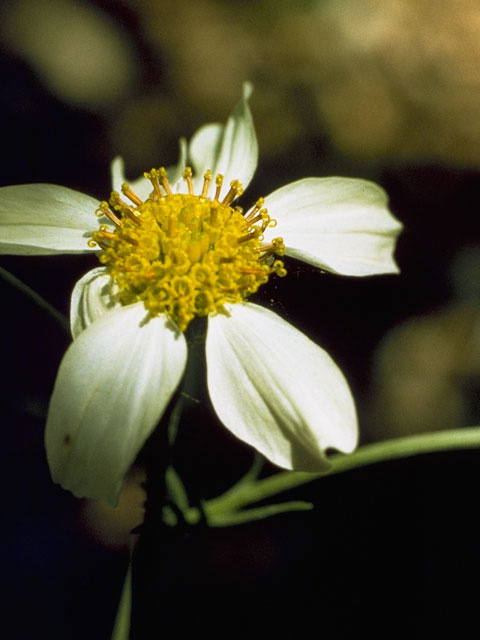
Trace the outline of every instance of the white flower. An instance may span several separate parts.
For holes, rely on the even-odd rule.
[[[21,255],[100,252],[106,266],[94,268],[77,283],[72,295],[71,318],[73,341],[60,365],[49,409],[46,432],[47,455],[53,479],[76,495],[97,498],[115,504],[126,472],[162,415],[184,374],[188,348],[182,331],[194,315],[209,315],[206,348],[208,390],[216,413],[227,428],[279,466],[289,469],[320,470],[328,467],[325,449],[332,448],[351,453],[357,443],[357,423],[353,399],[342,374],[326,352],[273,312],[244,300],[273,273],[284,275],[283,263],[273,254],[288,255],[335,273],[361,276],[399,271],[391,255],[401,226],[389,212],[385,192],[369,181],[343,178],[306,178],[276,190],[242,218],[230,204],[250,182],[257,164],[257,142],[248,103],[251,87],[245,84],[244,94],[225,125],[213,124],[200,128],[187,149],[195,172],[185,169],[185,144],[177,167],[167,172],[153,172],[122,191],[134,204],[118,201],[115,212],[103,203],[104,225],[98,231],[97,200],[60,186],[36,184],[0,188],[0,253]],[[209,193],[211,173],[232,181],[230,191],[221,202],[219,185],[213,199]],[[112,164],[114,189],[121,190],[123,168],[120,159]],[[189,193],[181,195],[184,174]]]

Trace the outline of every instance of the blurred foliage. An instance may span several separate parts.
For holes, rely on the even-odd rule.
[[[1,13],[1,31],[5,48],[28,62],[48,89],[67,102],[108,116],[112,146],[138,171],[172,152],[173,140],[188,134],[205,121],[222,119],[239,95],[242,82],[247,78],[257,86],[253,102],[262,150],[266,158],[290,151],[305,138],[326,136],[339,152],[372,163],[397,161],[422,162],[431,160],[466,166],[479,165],[480,72],[477,62],[480,52],[480,8],[475,0],[457,0],[454,7],[446,0],[432,3],[427,0],[367,0],[274,2],[270,0],[231,2],[216,0],[131,0],[120,3],[60,0],[6,2]]]

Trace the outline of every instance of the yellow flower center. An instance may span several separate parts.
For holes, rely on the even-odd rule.
[[[144,202],[126,184],[122,185],[122,191],[132,204],[123,201],[117,192],[112,192],[110,201],[101,203],[96,215],[108,217],[115,226],[113,233],[106,224],[93,233],[88,245],[101,247],[100,262],[107,266],[117,289],[119,301],[125,306],[141,300],[152,316],[167,313],[183,332],[195,316],[202,316],[220,311],[225,303],[238,303],[257,290],[273,272],[280,276],[287,275],[283,262],[274,258],[274,254],[283,255],[285,250],[282,238],[274,238],[270,244],[263,244],[263,233],[267,227],[276,226],[276,221],[270,218],[261,198],[245,215],[241,207],[232,207],[233,200],[243,192],[239,181],[233,181],[226,196],[220,200],[223,177],[216,175],[216,190],[213,199],[207,197],[213,174],[209,170],[205,174],[201,195],[194,195],[191,169],[187,168],[183,175],[188,193],[173,193],[167,178],[165,168],[143,174],[152,182],[153,190],[149,198]]]

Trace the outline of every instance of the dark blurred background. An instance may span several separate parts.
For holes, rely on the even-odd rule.
[[[3,2],[0,9],[0,120],[2,146],[0,186],[33,182],[58,183],[104,199],[110,191],[109,162],[122,154],[131,180],[150,167],[176,163],[180,135],[189,138],[202,123],[225,120],[247,79],[256,86],[251,102],[260,148],[259,169],[242,202],[246,205],[284,184],[305,176],[345,175],[375,180],[388,191],[392,211],[406,225],[396,252],[402,275],[354,279],[324,274],[290,259],[287,279],[271,282],[256,296],[323,346],[343,369],[357,400],[363,443],[417,432],[480,425],[480,63],[480,6],[473,0],[430,2],[426,0],[316,0],[126,0],[122,1],[20,0]],[[194,633],[200,637],[234,635],[232,629],[257,638],[289,633],[303,638],[310,626],[348,638],[382,623],[409,626],[412,638],[440,623],[469,621],[476,605],[480,531],[476,523],[478,452],[425,456],[328,478],[293,492],[295,498],[313,500],[315,513],[283,516],[233,529],[185,533],[185,544],[166,558],[164,590],[159,595],[159,627],[168,639]],[[142,519],[139,475],[133,475],[118,511],[75,499],[50,483],[43,447],[44,421],[56,370],[70,339],[53,320],[9,284],[0,280],[2,303],[1,386],[2,398],[3,596],[15,624],[9,638],[109,638],[128,556],[129,530]],[[252,454],[208,415],[192,431],[193,453],[183,456],[184,472],[194,491],[209,496],[223,490],[248,468]],[[78,278],[97,263],[92,255],[24,258],[2,257],[1,265],[34,289],[67,315],[71,289]]]

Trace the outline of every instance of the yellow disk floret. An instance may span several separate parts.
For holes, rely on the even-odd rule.
[[[118,292],[119,300],[124,306],[141,300],[151,315],[167,313],[183,332],[195,316],[203,316],[219,311],[225,303],[239,303],[267,281],[271,272],[283,277],[286,273],[282,260],[273,259],[273,254],[284,255],[285,249],[282,238],[276,238],[268,245],[262,244],[264,229],[277,224],[269,216],[261,198],[248,214],[244,215],[241,207],[231,207],[234,198],[243,191],[239,181],[232,181],[230,189],[223,200],[219,200],[222,176],[216,178],[217,187],[214,199],[206,197],[213,174],[206,172],[201,195],[194,195],[191,169],[187,168],[184,175],[189,193],[172,193],[164,169],[154,170],[144,175],[152,181],[153,190],[149,199],[144,202],[126,185],[122,185],[122,192],[133,204],[122,201],[118,193],[113,192],[109,203],[101,203],[98,214],[107,217],[116,226],[113,232],[105,225],[92,234],[91,244],[96,243],[102,250],[99,259],[108,269]]]

